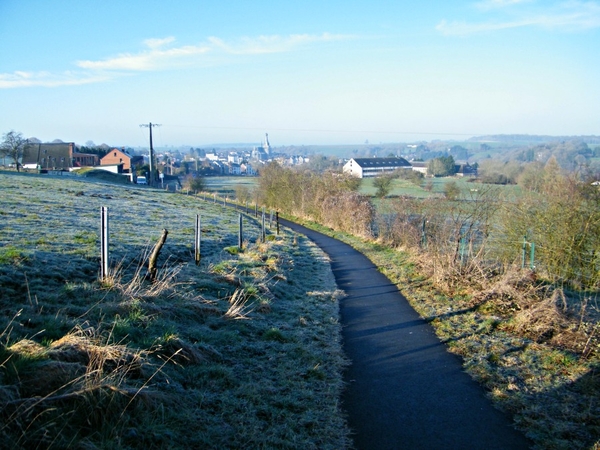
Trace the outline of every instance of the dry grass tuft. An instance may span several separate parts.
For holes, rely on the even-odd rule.
[[[91,328],[78,328],[46,347],[27,339],[20,340],[6,349],[10,354],[8,361],[19,380],[15,390],[3,389],[3,404],[1,433],[11,448],[59,448],[68,447],[68,436],[90,434],[103,426],[110,433],[118,431],[118,418],[126,409],[147,398],[140,387],[128,386],[130,380],[140,378],[144,354],[133,351],[122,345],[109,344]]]
[[[550,295],[530,304],[527,308],[518,311],[510,322],[506,324],[503,328],[518,334],[538,343],[546,343],[556,348],[560,348],[582,354],[586,349],[586,345],[590,336],[570,312],[562,289],[554,289]]]
[[[18,354],[23,357],[36,358],[43,357],[46,352],[46,348],[40,344],[32,340],[28,339],[23,339],[6,348],[13,354]]]
[[[253,311],[252,307],[248,303],[249,297],[243,289],[237,289],[230,298],[229,301],[230,306],[224,315],[225,318],[230,319],[238,320],[245,319],[249,319],[248,315]]]
[[[175,280],[182,269],[182,265],[176,266],[170,266],[165,263],[163,269],[159,271],[155,279],[151,282],[146,275],[144,264],[139,264],[131,278],[128,281],[125,276],[126,268],[122,262],[115,267],[109,268],[109,272],[104,280],[101,280],[102,285],[107,289],[113,289],[118,291],[123,297],[131,299],[148,298],[155,298],[169,293],[176,289],[178,284]],[[148,251],[143,251],[141,258],[142,263],[147,259]]]
[[[527,270],[522,270],[513,266],[498,276],[489,276],[484,283],[484,289],[474,292],[471,301],[471,305],[485,305],[485,309],[491,313],[499,314],[503,316],[509,316],[527,307],[543,298],[545,287],[536,282],[535,274]]]

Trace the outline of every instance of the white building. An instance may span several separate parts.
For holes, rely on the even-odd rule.
[[[412,170],[422,173],[423,175],[427,175],[428,170],[428,166],[427,162],[417,161],[413,161],[411,162],[412,168]]]
[[[403,158],[395,157],[391,157],[387,158],[351,158],[343,167],[343,172],[359,178],[375,177],[382,174],[392,172],[399,169],[408,169],[412,170],[411,164]]]

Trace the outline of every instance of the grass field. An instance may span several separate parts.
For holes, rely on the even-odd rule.
[[[392,188],[387,197],[402,196],[417,198],[444,197],[444,186],[449,182],[455,182],[461,191],[461,196],[469,199],[471,191],[479,189],[479,183],[470,181],[467,179],[451,177],[446,177],[442,178],[427,178],[418,186],[406,180],[399,179],[395,179],[392,184]],[[236,198],[236,186],[243,186],[251,193],[258,184],[258,177],[204,177],[207,191],[223,197]],[[366,178],[362,180],[359,192],[364,195],[375,196],[376,189],[373,185],[373,178]],[[519,191],[518,186],[506,185],[508,186],[497,186],[501,191],[507,195],[518,195]]]
[[[245,243],[243,251],[238,250],[238,213],[190,196],[133,186],[118,186],[98,181],[0,173],[0,411],[0,442],[7,448],[288,448],[337,449],[350,447],[349,433],[338,405],[346,361],[341,350],[336,286],[326,258],[309,240],[287,232],[260,242],[259,224],[249,216],[244,219]],[[110,208],[110,274],[105,280],[98,280],[100,207]],[[146,279],[144,261],[164,228],[170,233],[160,255],[158,280],[152,284]],[[196,213],[202,216],[202,257],[199,267],[192,262]]]
[[[420,186],[418,186],[406,180],[398,179],[393,180],[391,189],[387,197],[404,196],[416,198],[444,197],[445,185],[450,182],[456,183],[461,193],[459,198],[470,198],[472,193],[481,188],[481,186],[478,182],[463,178],[451,177],[444,177],[440,178],[424,178]],[[366,178],[362,180],[359,192],[374,197],[377,189],[373,186],[373,178]],[[496,187],[506,195],[513,196],[518,194],[520,190],[518,186],[508,185],[496,185]]]
[[[205,177],[204,179],[207,191],[213,193],[217,193],[217,195],[224,197],[235,197],[236,187],[241,186],[247,188],[249,192],[252,192],[254,188],[258,185],[258,177],[244,177],[240,176],[236,177],[231,176],[229,177]]]

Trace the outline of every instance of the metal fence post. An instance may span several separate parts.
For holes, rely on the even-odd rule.
[[[109,246],[109,220],[108,207],[101,207],[101,273],[101,279],[104,280],[108,275]]]
[[[198,265],[200,264],[201,254],[201,217],[198,213],[196,216],[195,240],[194,246],[195,248],[195,264]]]
[[[242,250],[243,244],[243,226],[242,215],[240,212],[239,217],[239,229],[238,246],[240,250]]]

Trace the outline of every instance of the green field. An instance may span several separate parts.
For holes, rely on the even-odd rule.
[[[247,188],[249,192],[252,192],[258,184],[258,177],[226,176],[222,177],[205,177],[204,179],[206,186],[206,191],[213,193],[217,193],[218,196],[227,197],[225,196],[235,197],[237,187],[241,186]]]
[[[468,199],[472,198],[481,189],[482,185],[478,182],[463,178],[451,177],[444,177],[440,178],[424,178],[420,186],[418,186],[406,180],[398,179],[393,180],[392,187],[387,197],[404,196],[416,198],[422,198],[443,197],[444,193],[445,185],[450,182],[456,183],[462,193],[458,198]],[[375,197],[376,189],[373,185],[373,178],[365,178],[362,181],[359,191],[363,194]],[[496,188],[505,195],[511,196],[518,195],[520,191],[519,186],[509,185],[495,185]]]
[[[408,181],[400,179],[395,179],[392,184],[392,188],[387,197],[400,196],[405,196],[417,198],[443,197],[444,193],[444,186],[449,182],[456,182],[462,193],[462,198],[471,198],[480,187],[479,183],[470,181],[467,179],[452,177],[446,177],[442,178],[425,178],[419,187]],[[207,192],[214,193],[221,197],[235,198],[236,194],[236,187],[241,186],[248,189],[251,193],[258,185],[258,177],[204,177]],[[371,196],[375,196],[376,189],[373,185],[373,178],[366,178],[362,180],[359,192],[365,195]],[[508,186],[497,186],[499,190],[508,195],[518,195],[520,190],[518,186],[506,185]]]

